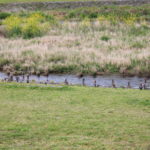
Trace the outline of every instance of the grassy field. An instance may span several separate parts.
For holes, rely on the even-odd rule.
[[[150,96],[149,91],[130,90],[122,89],[108,89],[84,87],[59,87],[55,88],[45,87],[25,87],[15,83],[7,84],[0,83],[0,149],[3,150],[39,150],[49,150],[47,149],[56,150],[115,150],[147,150],[150,145]]]

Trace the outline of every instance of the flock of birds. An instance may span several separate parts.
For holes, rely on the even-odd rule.
[[[7,74],[7,78],[6,76],[2,81],[7,82],[15,82],[13,81],[23,83],[27,83],[34,82],[32,81],[34,80],[30,81],[30,74],[24,75],[24,74],[21,76],[15,76],[12,74]],[[143,83],[140,83],[138,88],[141,90],[143,90],[150,89],[149,85],[148,87],[147,79],[145,79]],[[111,86],[108,87],[117,88],[117,86],[114,80],[112,80]],[[121,88],[134,88],[132,87],[131,87],[131,83],[129,82],[128,81],[127,86],[121,86]],[[48,75],[47,76],[47,80],[44,82],[40,82],[41,85],[42,84],[46,84],[46,85],[50,83],[48,79]],[[93,86],[96,87],[100,87],[100,85],[98,85],[96,80],[93,81]],[[66,85],[71,85],[66,78],[64,81],[65,86]],[[82,85],[85,86],[86,86],[85,79],[86,78],[82,78]],[[40,75],[36,76],[39,78],[39,82],[40,80]],[[51,82],[52,85],[52,83],[54,84],[54,82]],[[59,84],[60,83],[55,83],[55,84]]]
[[[140,90],[144,89],[144,90],[148,89],[146,90],[150,89],[150,87],[148,87],[147,81],[145,78],[144,83],[140,83],[139,88]],[[112,78],[112,85],[110,87],[114,88],[118,88],[117,87],[114,80]],[[130,83],[129,81],[126,87],[124,86],[120,87],[123,88],[132,88]],[[99,86],[96,81],[95,79],[94,81],[94,87],[99,87]],[[85,86],[85,80],[83,77],[82,81],[82,85]],[[67,82],[66,81],[66,83],[67,83]]]

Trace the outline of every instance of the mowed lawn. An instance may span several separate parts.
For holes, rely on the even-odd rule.
[[[148,150],[150,147],[150,91],[144,91],[128,89],[121,89],[82,87],[70,86],[72,87],[59,87],[55,88],[45,87],[30,87],[18,85],[14,83],[8,84],[1,83],[0,86],[0,149],[3,150]]]

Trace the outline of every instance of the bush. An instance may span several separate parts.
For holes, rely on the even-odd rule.
[[[2,12],[0,14],[0,19],[5,19],[11,15],[10,13]]]
[[[27,16],[24,15],[24,17],[18,16],[11,16],[7,18],[3,21],[3,23],[5,26],[6,31],[8,36],[11,37],[21,36],[26,39],[31,38],[32,38],[43,35],[49,29],[50,25],[51,25],[50,20],[53,20],[54,23],[54,18],[42,15],[39,13],[33,13]]]
[[[107,41],[106,42],[110,40],[110,37],[104,35],[104,36],[101,37],[102,42],[103,41]]]
[[[41,36],[42,34],[42,29],[39,23],[37,22],[31,21],[33,22],[28,22],[23,26],[22,31],[23,38],[28,39],[29,38],[33,38],[37,36]]]
[[[3,23],[5,26],[7,33],[8,36],[13,37],[20,36],[21,34],[21,29],[22,19],[19,17],[15,16],[11,16],[7,18],[3,21]]]
[[[89,18],[93,19],[91,18],[97,18],[98,17],[98,13],[94,12],[89,14]]]

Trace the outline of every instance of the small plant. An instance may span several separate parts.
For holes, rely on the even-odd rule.
[[[98,17],[98,13],[94,12],[89,14],[89,18],[94,19],[92,18],[97,18]]]
[[[111,38],[105,35],[101,37],[101,40],[104,41],[108,42],[110,39]]]

